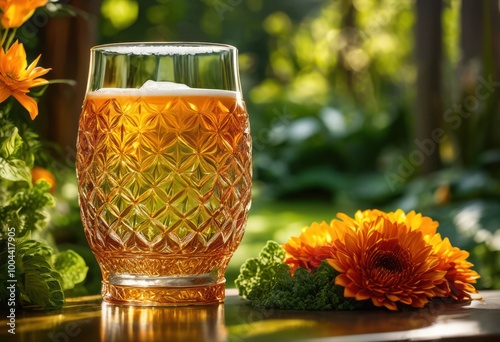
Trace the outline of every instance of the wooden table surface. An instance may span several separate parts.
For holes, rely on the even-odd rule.
[[[116,306],[103,303],[99,296],[85,297],[69,299],[61,311],[16,313],[16,335],[9,334],[6,317],[2,312],[0,341],[25,341],[34,342],[53,341],[60,342],[135,341],[209,341],[302,341],[306,340],[319,342],[382,341],[500,341],[500,291],[481,291],[483,299],[464,303],[449,303],[435,302],[422,309],[417,309],[404,312],[374,311],[334,312],[314,312],[252,309],[239,298],[235,290],[228,290],[225,304],[210,306],[170,307],[155,308],[147,307]]]

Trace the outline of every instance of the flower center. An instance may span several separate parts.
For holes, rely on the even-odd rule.
[[[399,273],[403,271],[405,267],[404,262],[397,253],[395,253],[392,251],[384,251],[378,258],[375,262],[375,268],[382,268],[391,273]]]
[[[390,274],[394,275],[398,274],[402,275],[408,272],[411,264],[411,256],[408,250],[401,246],[398,239],[380,240],[370,248],[367,253],[370,267],[375,273],[377,278],[381,276],[384,277],[383,274]]]

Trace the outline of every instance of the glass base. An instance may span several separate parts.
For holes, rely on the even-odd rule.
[[[196,286],[145,286],[137,285],[133,286],[129,284],[125,285],[117,284],[113,284],[107,281],[103,281],[101,291],[104,301],[114,304],[141,306],[176,306],[199,305],[205,305],[222,303],[225,298],[225,280],[219,283]]]

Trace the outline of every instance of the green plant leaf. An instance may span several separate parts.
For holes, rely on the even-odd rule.
[[[25,275],[24,289],[25,293],[23,306],[33,308],[54,309],[61,308],[64,303],[64,294],[61,285],[60,275],[56,272],[43,272],[41,273],[31,272]]]
[[[50,185],[44,181],[39,181],[31,187],[23,189],[23,191],[18,191],[8,202],[5,209],[16,212],[23,225],[17,227],[17,237],[24,237],[28,232],[39,231],[46,227],[49,217],[46,208],[55,205],[54,197],[49,193]]]
[[[258,308],[271,308],[291,310],[352,310],[361,308],[366,305],[366,301],[357,301],[352,298],[345,298],[343,294],[344,288],[334,284],[335,277],[339,274],[324,260],[315,271],[309,271],[303,268],[297,268],[292,276],[289,266],[283,262],[286,253],[275,241],[269,241],[257,257],[247,260],[242,266],[238,277],[235,282],[241,296],[247,299],[252,306]]]
[[[257,258],[252,258],[246,261],[240,268],[240,274],[235,281],[236,286],[239,290],[239,294],[244,297],[250,299],[259,297],[270,290],[274,284],[274,279],[277,271],[284,259],[285,255],[285,251],[281,248],[279,244],[273,241],[268,241]]]
[[[64,303],[64,295],[62,285],[62,279],[59,273],[55,271],[52,262],[52,249],[45,243],[40,241],[25,239],[21,239],[17,241],[16,259],[18,281],[17,284],[20,292],[19,297],[23,307],[50,309],[60,308]]]
[[[83,258],[72,250],[68,250],[58,254],[54,258],[54,264],[55,268],[60,274],[62,278],[62,284],[63,290],[69,290],[74,288],[76,284],[80,283],[85,280],[87,274],[88,268]]]
[[[0,178],[11,181],[15,182],[16,181],[25,181],[29,184],[31,184],[31,174],[29,169],[24,161],[17,159],[7,159],[0,157]]]
[[[18,127],[13,127],[10,131],[5,133],[3,141],[0,140],[0,156],[1,156],[7,159],[16,154],[16,153],[22,145],[23,141],[21,137],[18,132]]]

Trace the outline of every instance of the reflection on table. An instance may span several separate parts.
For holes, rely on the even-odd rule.
[[[450,341],[500,341],[500,291],[481,291],[483,299],[459,303],[432,302],[424,308],[399,312],[390,312],[386,310],[343,312],[312,312],[265,309],[253,309],[238,297],[235,290],[228,290],[225,303],[220,305],[175,307],[147,307],[119,306],[103,303],[100,296],[84,297],[69,299],[62,310],[47,312],[19,312],[16,318],[16,336],[8,334],[7,319],[2,314],[0,335],[8,341],[12,340],[32,342],[49,341],[65,342],[82,341],[90,342],[105,341],[207,341],[211,342],[226,341],[295,341],[300,340],[323,341],[406,341],[410,340],[429,341],[441,340]]]
[[[145,307],[119,306],[103,303],[100,330],[100,337],[102,341],[171,341],[175,340],[184,341],[226,341],[227,331],[224,322],[224,304],[209,306],[195,306],[164,308],[160,307]]]

